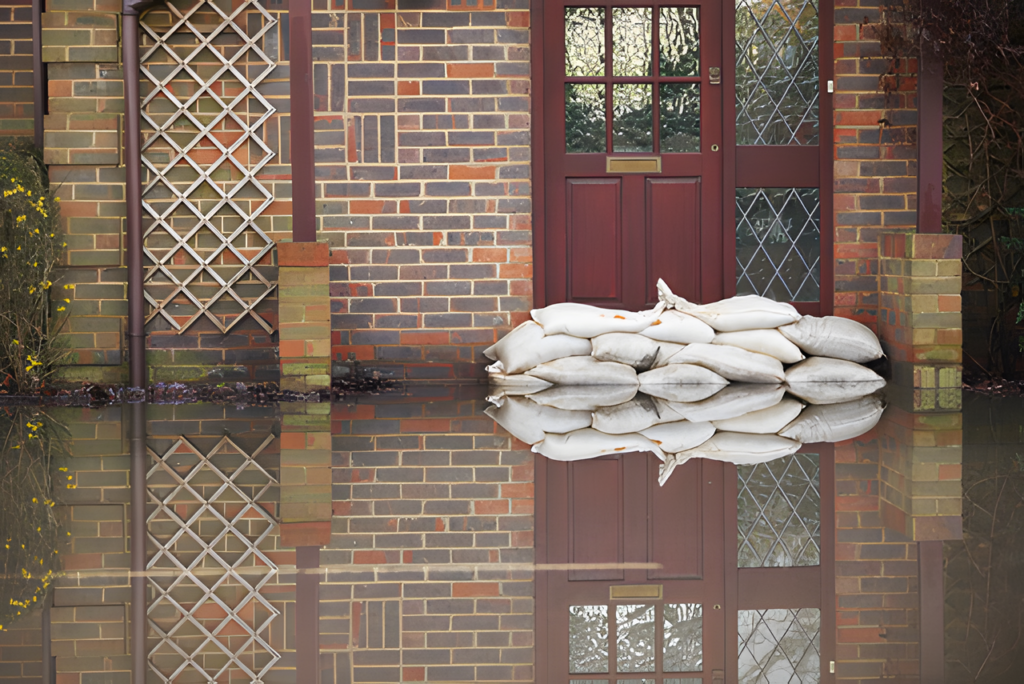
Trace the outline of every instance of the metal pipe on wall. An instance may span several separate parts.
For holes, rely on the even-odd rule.
[[[917,95],[918,141],[917,233],[942,233],[943,157],[943,103],[944,67],[941,58],[929,43],[926,29],[921,41],[920,55],[918,59],[918,91]],[[936,12],[934,0],[927,0],[922,4],[927,24],[929,11]]]
[[[43,121],[46,103],[45,98],[46,86],[44,68],[42,57],[41,15],[43,10],[43,0],[32,0],[32,37],[33,59],[33,87],[34,109],[34,143],[37,148],[42,149],[44,145],[44,134]]]
[[[292,242],[316,242],[313,93],[311,12],[311,0],[293,0],[288,7],[289,29],[289,93],[290,115],[290,153],[292,176]]]

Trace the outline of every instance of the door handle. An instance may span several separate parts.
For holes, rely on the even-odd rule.
[[[721,81],[721,69],[718,67],[710,67],[708,72],[709,80],[710,85],[720,85]]]
[[[712,684],[724,684],[724,670],[712,670]]]

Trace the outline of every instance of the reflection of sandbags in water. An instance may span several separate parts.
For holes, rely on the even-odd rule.
[[[752,434],[775,434],[788,425],[802,412],[803,406],[800,402],[789,398],[785,398],[776,405],[729,419],[714,421],[714,425],[718,430]]]
[[[870,396],[851,401],[827,405],[811,406],[789,424],[779,431],[779,435],[804,443],[837,442],[857,437],[869,431],[878,423],[884,409],[881,398]]]
[[[640,334],[654,340],[681,344],[700,343],[710,343],[715,335],[715,330],[705,323],[690,315],[674,310],[665,310],[651,326],[641,331]]]
[[[686,363],[697,364],[715,372],[728,380],[736,382],[775,384],[784,380],[783,366],[779,360],[764,354],[755,353],[734,347],[709,344],[691,344],[667,359],[667,363],[672,364]]]
[[[828,405],[849,402],[870,395],[885,386],[885,381],[880,379],[873,382],[801,382],[787,383],[786,387],[788,392],[812,405]]]
[[[682,420],[653,426],[643,430],[641,434],[656,444],[667,453],[674,453],[698,447],[712,437],[715,433],[715,428],[710,422],[694,422]]]
[[[682,345],[665,342],[659,342],[640,335],[628,333],[610,333],[595,337],[592,341],[592,356],[599,361],[616,362],[631,366],[639,372],[646,371],[655,366],[658,360],[671,355],[683,349]]]
[[[831,404],[849,401],[871,394],[884,386],[886,382],[873,371],[856,363],[837,359],[818,357],[812,357],[788,369],[786,373],[786,384],[790,393],[812,404]]]
[[[713,371],[696,364],[672,363],[648,370],[638,375],[641,386],[646,385],[696,385],[723,386],[728,384],[728,380]]]
[[[543,439],[546,433],[564,433],[590,426],[592,418],[590,412],[578,411],[568,411],[540,405],[526,398],[505,396],[498,406],[490,406],[484,412],[516,438],[528,444],[533,444]]]
[[[496,392],[511,396],[527,395],[544,390],[553,386],[551,383],[539,378],[522,374],[508,375],[501,373],[490,373],[488,379],[491,387]]]
[[[696,305],[672,293],[665,282],[659,279],[658,283],[659,299],[671,307],[695,317],[704,322],[719,332],[774,328],[801,320],[801,316],[792,305],[753,295],[738,296],[705,305]]]
[[[676,457],[700,457],[742,465],[766,462],[795,453],[802,445],[801,443],[775,435],[756,435],[741,433],[719,431],[709,440],[696,448],[679,453]]]
[[[543,391],[530,395],[530,399],[542,405],[569,410],[593,411],[601,407],[617,405],[631,400],[637,392],[637,388],[633,386],[615,385],[570,385],[568,386],[555,386]]]
[[[752,352],[770,356],[785,364],[797,363],[805,358],[798,347],[775,329],[761,329],[732,332],[718,333],[711,344],[734,346]]]
[[[639,383],[635,370],[628,365],[611,362],[601,362],[591,356],[579,356],[559,359],[545,363],[527,371],[528,375],[541,378],[558,385],[618,385],[638,387]]]
[[[546,362],[565,357],[587,355],[591,353],[591,344],[589,340],[567,335],[545,335],[544,329],[533,321],[526,321],[511,331],[506,336],[483,352],[486,357],[501,364],[499,369],[510,375],[517,374]]]
[[[598,457],[603,455],[634,452],[651,452],[664,460],[664,453],[658,446],[642,435],[636,433],[623,435],[609,435],[592,428],[586,428],[562,435],[554,434],[546,435],[542,441],[533,445],[532,450],[550,459],[562,461],[573,461]]]
[[[681,418],[697,422],[726,420],[776,405],[784,398],[785,388],[780,385],[765,385],[737,384],[726,387],[708,399],[693,403],[668,402],[657,400],[658,408],[664,423],[672,419],[664,420],[674,413]]]
[[[657,423],[659,419],[659,414],[653,399],[645,394],[638,394],[630,401],[619,405],[600,408],[593,412],[592,427],[608,434],[624,434],[641,431]]]
[[[701,401],[719,392],[726,385],[686,384],[679,385],[659,384],[649,384],[645,387],[641,386],[641,391],[651,396],[671,402],[692,403]]]
[[[618,332],[637,333],[649,327],[664,310],[664,305],[660,304],[651,311],[638,313],[622,310],[605,309],[589,305],[573,303],[560,303],[531,311],[531,317],[543,327],[545,334],[552,335],[561,333],[584,338],[591,338],[607,333]]]
[[[869,328],[854,320],[832,316],[819,317],[805,316],[794,324],[779,328],[779,332],[809,355],[835,358],[860,363],[868,362],[883,357],[883,352],[876,336]]]

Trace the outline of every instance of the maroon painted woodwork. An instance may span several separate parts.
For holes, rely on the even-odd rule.
[[[311,0],[303,0],[289,3],[289,68],[290,144],[292,203],[292,242],[314,242],[316,237],[314,148],[314,129],[311,8]]]
[[[608,246],[621,244],[623,219],[621,208],[621,180],[617,178],[566,178],[567,213],[566,220],[570,256],[568,262],[569,297],[575,301],[600,302],[618,302],[622,300],[622,269],[616,251]]]
[[[699,178],[646,178],[646,217],[647,274],[663,278],[675,293],[693,301],[700,301],[701,295],[700,270],[692,267],[692,257],[686,256],[700,254],[700,233],[701,183]],[[657,302],[656,280],[648,277],[647,302]]]
[[[576,464],[568,469],[568,487],[563,493],[568,499],[568,518],[569,562],[575,565],[602,565],[607,567],[574,569],[569,572],[569,580],[622,580],[623,546],[622,487],[622,463],[620,459],[597,459]]]

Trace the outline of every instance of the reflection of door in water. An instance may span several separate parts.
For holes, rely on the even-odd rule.
[[[721,92],[709,74],[720,62],[720,6],[691,1],[685,5],[651,3],[574,7],[563,1],[545,5],[546,23],[551,29],[545,66],[545,126],[550,142],[546,151],[546,298],[548,302],[573,301],[638,309],[656,301],[655,280],[662,276],[677,293],[696,300],[721,294]],[[702,278],[710,282],[713,293],[702,287]]]

